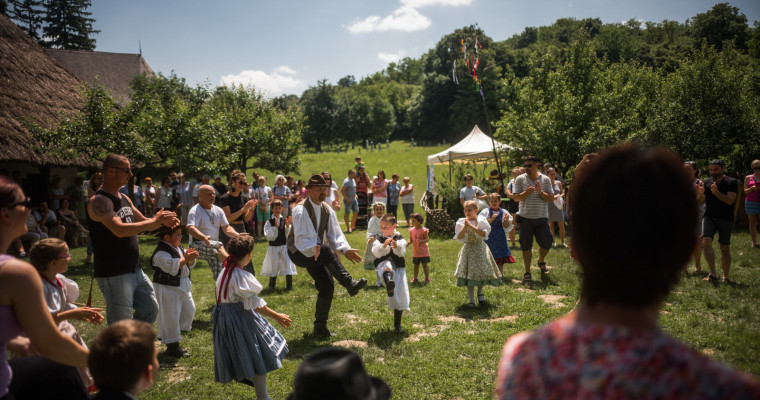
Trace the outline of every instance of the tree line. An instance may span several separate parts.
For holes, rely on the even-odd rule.
[[[537,155],[567,171],[585,154],[625,140],[670,147],[681,155],[704,165],[712,158],[723,157],[733,170],[744,170],[760,149],[751,138],[760,131],[760,67],[760,23],[749,26],[745,15],[728,3],[721,3],[685,21],[644,22],[633,19],[620,23],[603,24],[598,18],[577,19],[563,18],[549,26],[527,27],[521,33],[503,41],[494,41],[477,26],[463,27],[443,37],[435,46],[418,59],[406,58],[358,81],[351,75],[332,85],[324,80],[306,90],[299,98],[279,98],[282,107],[298,107],[307,118],[302,141],[318,151],[324,145],[400,139],[435,142],[460,140],[477,123],[486,133],[489,121],[496,138],[515,147],[507,156]],[[473,82],[470,65],[462,61],[461,43],[471,46],[477,37],[480,82]]]
[[[92,36],[101,31],[93,29],[94,20],[88,10],[91,5],[91,0],[0,0],[0,11],[8,16],[28,35],[43,47],[91,51],[95,49],[96,41]]]

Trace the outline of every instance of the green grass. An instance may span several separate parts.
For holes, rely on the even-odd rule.
[[[517,263],[505,266],[505,275],[515,281],[500,287],[487,287],[485,293],[490,306],[468,309],[466,290],[455,286],[454,264],[461,245],[451,238],[433,235],[430,245],[432,283],[424,285],[410,285],[411,310],[405,313],[402,324],[407,333],[403,336],[392,333],[392,311],[387,308],[385,291],[370,287],[351,299],[341,287],[337,286],[329,323],[338,336],[329,340],[317,340],[311,336],[316,291],[307,272],[299,267],[292,292],[284,291],[284,278],[278,279],[278,290],[265,289],[261,295],[274,310],[290,315],[294,323],[289,329],[279,329],[288,341],[290,350],[281,369],[268,375],[270,397],[282,399],[290,392],[296,368],[304,356],[321,347],[348,340],[355,341],[352,348],[361,355],[370,374],[381,377],[392,387],[394,399],[492,399],[497,364],[503,344],[512,334],[537,327],[572,310],[578,299],[580,273],[566,249],[552,250],[546,259],[553,271],[541,281],[537,269],[533,268],[535,282],[528,286],[518,283],[523,271],[521,253],[514,253]],[[734,367],[760,377],[760,306],[760,291],[756,283],[760,277],[760,250],[752,249],[747,231],[735,232],[732,242],[733,256],[732,275],[737,284],[712,284],[701,281],[702,275],[686,275],[663,306],[660,322],[666,331],[699,350]],[[212,276],[205,262],[200,261],[193,273],[193,294],[197,309],[192,331],[183,336],[182,345],[191,352],[191,357],[178,360],[159,356],[162,366],[157,383],[140,397],[144,399],[197,399],[254,397],[253,389],[239,384],[222,385],[214,382],[210,313],[215,301]],[[410,148],[392,143],[391,151],[361,153],[371,172],[382,165],[388,171],[411,176],[414,184],[425,186],[424,156],[439,151],[443,148]],[[347,170],[352,166],[355,153],[305,156],[302,171]],[[73,249],[70,271],[65,274],[79,283],[85,301],[92,268],[83,264],[85,250]],[[148,259],[155,247],[156,239],[144,236],[140,241],[141,258],[147,274],[151,275]],[[347,263],[348,270],[356,277],[364,277],[374,284],[374,271],[365,271],[361,265]],[[88,343],[101,327],[75,322]],[[364,230],[347,235],[352,246],[364,250]],[[259,271],[266,249],[266,242],[254,249],[254,267]],[[96,283],[92,294],[96,305],[105,305]],[[407,273],[411,281],[412,269],[410,261]]]

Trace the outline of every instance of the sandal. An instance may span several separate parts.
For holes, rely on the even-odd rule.
[[[546,262],[538,262],[538,268],[540,269],[542,274],[548,274],[548,269],[546,266]]]
[[[716,276],[711,274],[708,274],[704,279],[703,277],[703,281],[714,282],[718,281],[720,279]]]
[[[532,279],[531,273],[530,272],[526,272],[523,277],[523,282],[526,283],[530,282]]]

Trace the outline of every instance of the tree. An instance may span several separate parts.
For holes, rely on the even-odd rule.
[[[43,45],[47,47],[64,49],[83,50],[90,51],[94,50],[96,41],[91,36],[101,31],[92,29],[93,19],[88,17],[93,14],[86,10],[91,6],[91,0],[45,0],[44,6],[48,10],[44,20],[46,24],[43,29]]]
[[[43,19],[43,11],[40,7],[42,6],[42,0],[10,0],[10,4],[12,8],[8,11],[8,16],[15,21],[24,32],[37,42],[41,42],[40,31]]]
[[[336,106],[334,97],[335,87],[331,85],[324,79],[319,81],[315,87],[310,87],[303,92],[300,103],[302,113],[306,116],[306,127],[303,132],[303,142],[321,152],[321,146],[327,140],[329,143],[329,138],[335,127],[334,122],[334,117],[336,110]]]
[[[707,12],[698,14],[691,19],[691,27],[694,33],[694,44],[697,49],[701,47],[703,39],[720,51],[722,49],[724,41],[732,41],[735,48],[746,51],[747,47],[748,31],[747,19],[745,15],[740,13],[738,8],[734,7],[727,3],[720,3],[715,5]]]

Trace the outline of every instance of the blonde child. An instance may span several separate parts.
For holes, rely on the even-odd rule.
[[[508,245],[506,234],[513,229],[513,218],[508,211],[500,207],[501,201],[501,196],[497,193],[491,193],[489,196],[489,207],[480,212],[480,216],[486,219],[490,225],[491,230],[486,241],[487,246],[491,252],[498,267],[502,282],[507,282],[503,274],[503,264],[515,262]]]
[[[288,352],[288,347],[284,338],[263,316],[269,317],[285,328],[292,324],[289,316],[272,311],[258,295],[263,287],[253,275],[242,269],[251,259],[251,253],[254,247],[254,239],[249,236],[238,236],[232,238],[227,245],[229,255],[224,262],[224,269],[217,279],[216,284],[217,303],[212,312],[212,328],[215,380],[222,383],[228,383],[234,380],[254,387],[258,400],[269,400],[267,388],[266,374],[282,367],[281,361]]]
[[[412,213],[410,216],[412,226],[409,230],[409,241],[407,242],[407,246],[412,245],[413,249],[413,259],[414,273],[412,283],[418,283],[419,266],[421,262],[425,278],[425,282],[430,283],[428,263],[430,262],[430,256],[428,247],[429,235],[429,229],[422,227],[423,219],[420,213]]]
[[[60,331],[73,339],[83,347],[87,348],[85,343],[69,320],[79,320],[88,321],[94,324],[100,324],[104,318],[99,312],[101,308],[82,307],[78,308],[72,303],[79,297],[79,289],[76,282],[61,275],[67,271],[71,257],[68,246],[65,241],[55,238],[41,239],[30,250],[29,256],[31,264],[36,268],[42,279],[45,300]],[[78,368],[79,375],[88,391],[96,391],[90,371],[86,368]]]
[[[374,202],[371,207],[372,215],[368,224],[366,235],[367,241],[367,245],[363,256],[364,264],[364,268],[367,270],[375,270],[374,260],[375,258],[372,252],[372,245],[375,239],[375,235],[382,234],[381,228],[380,219],[385,213],[386,208],[384,203],[380,202]],[[375,286],[382,287],[382,281],[378,278]]]
[[[194,267],[199,254],[197,250],[191,248],[186,251],[181,247],[182,227],[178,226],[173,228],[163,227],[156,232],[156,236],[160,239],[151,258],[151,266],[154,270],[153,283],[156,299],[159,305],[159,310],[156,322],[158,333],[162,343],[166,345],[165,355],[178,358],[189,356],[189,353],[180,347],[181,331],[190,331],[196,309],[191,291],[190,269]]]
[[[457,286],[466,286],[468,290],[469,307],[474,307],[474,287],[478,286],[478,302],[480,306],[486,303],[482,288],[486,284],[497,285],[501,284],[500,276],[497,265],[488,247],[485,242],[488,238],[491,226],[485,218],[478,216],[478,205],[476,201],[470,200],[464,202],[465,218],[461,218],[457,221],[455,229],[455,238],[464,244],[458,255],[455,276],[457,280]]]
[[[291,229],[292,217],[286,219],[282,217],[282,212],[284,208],[280,199],[274,199],[271,204],[272,217],[264,224],[264,233],[269,245],[263,263],[261,272],[263,276],[269,276],[269,289],[275,289],[276,285],[276,280],[278,275],[285,275],[286,279],[286,290],[292,290],[292,276],[297,274],[295,265],[290,259],[287,252],[287,230]]]
[[[375,258],[374,262],[378,279],[382,279],[386,289],[388,307],[394,310],[394,332],[403,333],[401,326],[401,318],[404,310],[409,310],[409,293],[405,271],[405,256],[407,244],[403,237],[396,230],[396,217],[389,213],[382,216],[380,221],[382,234],[375,235],[375,240],[372,245],[372,251]]]

